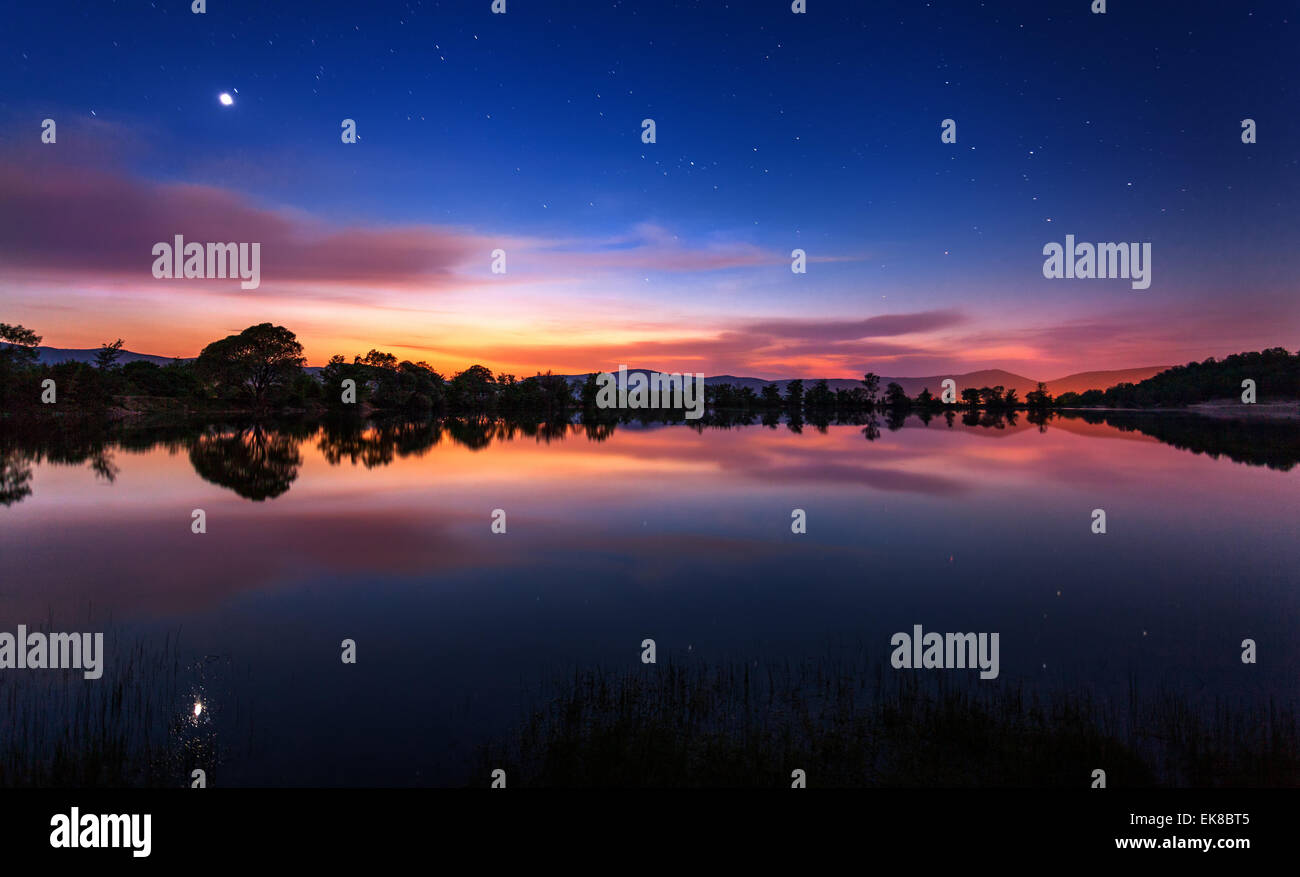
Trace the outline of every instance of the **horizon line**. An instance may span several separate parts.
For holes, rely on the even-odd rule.
[[[881,373],[878,377],[902,380],[918,380],[994,371],[1000,371],[1017,378],[1049,384],[1087,374],[1120,372],[1151,369],[1166,370],[1178,364],[1161,364],[1108,368],[1086,369],[1050,379],[1034,378],[1000,366],[920,375],[888,375]],[[844,380],[861,382],[862,377],[824,376],[809,378],[770,378],[744,374],[725,373],[706,375],[706,379],[727,378],[760,381],[766,383],[778,383],[799,380],[810,382],[821,380]],[[160,359],[190,361],[197,359],[198,355],[178,356],[148,353],[122,348],[121,353]],[[98,347],[63,347],[42,343],[36,348],[92,354],[102,348]],[[677,373],[655,368],[627,365],[628,372],[641,371],[662,374]],[[606,370],[598,369],[567,373],[563,377],[577,377],[589,374],[599,374]],[[453,374],[482,363],[472,361],[463,369],[455,370]],[[307,363],[302,368],[323,368],[326,366]],[[507,371],[493,371],[493,375],[512,374]],[[537,374],[557,374],[549,369],[545,372],[538,370]]]

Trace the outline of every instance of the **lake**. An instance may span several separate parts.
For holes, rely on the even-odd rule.
[[[641,669],[642,640],[653,638],[660,659],[755,662],[815,660],[849,644],[888,664],[896,631],[997,632],[1001,673],[986,681],[974,670],[941,671],[983,686],[1094,690],[1120,698],[1135,682],[1148,692],[1168,688],[1197,704],[1295,702],[1300,620],[1300,442],[1293,424],[1250,424],[1167,415],[1020,416],[1011,419],[913,416],[868,424],[510,424],[500,421],[122,427],[6,427],[2,442],[0,630],[109,631],[104,681],[60,680],[64,697],[113,678],[133,654],[132,690],[149,689],[150,718],[222,752],[207,774],[210,785],[395,786],[476,782],[475,748],[508,732],[546,680],[582,667]],[[10,694],[6,709],[28,728],[53,701]],[[41,759],[44,745],[35,738],[11,744]],[[1257,644],[1257,663],[1240,660],[1247,637]],[[791,532],[794,509],[806,514],[806,533]],[[355,664],[340,659],[344,639],[355,641]],[[1105,511],[1106,533],[1093,533],[1094,509]],[[195,509],[204,511],[206,533],[191,532]],[[493,510],[504,511],[505,533],[493,532]],[[10,687],[38,683],[5,671]]]

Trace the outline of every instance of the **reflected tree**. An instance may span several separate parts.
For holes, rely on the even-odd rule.
[[[189,458],[197,474],[205,480],[229,489],[245,499],[260,501],[277,497],[287,492],[297,476],[302,460],[299,450],[299,438],[258,424],[232,432],[206,433],[195,439],[189,450]]]
[[[438,443],[442,434],[441,422],[436,420],[413,420],[397,419],[383,420],[375,423],[359,418],[336,417],[327,420],[319,434],[318,447],[325,459],[333,466],[347,460],[354,465],[360,462],[366,469],[389,465],[397,458],[421,455]]]
[[[862,432],[867,441],[874,441],[879,438],[881,434],[877,417],[873,414],[868,417]]]
[[[452,440],[472,450],[479,450],[491,444],[498,431],[498,425],[496,421],[486,418],[449,418],[446,423],[447,431]]]
[[[90,459],[90,466],[96,475],[109,483],[114,483],[121,469],[116,465],[113,452],[108,449],[102,449],[92,455]]]
[[[1002,411],[994,410],[986,410],[979,419],[978,425],[985,428],[1004,429],[1006,425]]]
[[[583,426],[587,440],[591,442],[603,442],[612,437],[615,431],[615,424],[611,422],[606,422],[584,421]]]
[[[0,506],[8,506],[18,503],[32,493],[30,483],[32,478],[31,457],[15,452],[0,452]]]

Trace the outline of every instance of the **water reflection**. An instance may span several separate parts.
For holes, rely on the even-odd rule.
[[[269,429],[260,424],[232,431],[205,432],[195,437],[189,449],[189,459],[196,473],[206,481],[228,488],[245,499],[260,501],[277,497],[287,492],[297,476],[302,460],[298,447],[303,439],[292,432]]]
[[[781,660],[821,652],[828,637],[847,636],[887,661],[891,634],[920,622],[939,630],[999,631],[1007,687],[1022,680],[1123,686],[1130,674],[1201,697],[1243,697],[1256,706],[1294,690],[1296,593],[1297,441],[1291,424],[1235,423],[1166,415],[916,412],[909,416],[787,419],[748,415],[685,424],[662,418],[527,422],[484,419],[177,424],[147,429],[91,422],[58,428],[0,425],[0,554],[15,573],[0,588],[0,618],[48,618],[67,629],[85,629],[92,611],[154,642],[159,628],[184,626],[186,654],[140,666],[169,684],[144,707],[165,717],[186,762],[166,768],[172,783],[249,739],[248,718],[257,717],[257,752],[208,776],[229,784],[403,784],[454,775],[470,744],[514,719],[521,676],[567,665],[616,665],[654,634],[662,653]],[[343,637],[358,637],[374,660],[359,673],[337,660]],[[1270,645],[1270,661],[1243,666],[1236,646],[1246,636]],[[1107,536],[1091,534],[1089,511],[1103,505],[1111,518]],[[490,533],[490,511],[509,509],[509,536]],[[808,511],[808,533],[790,533],[791,508]],[[190,532],[193,508],[207,510],[208,533]],[[237,675],[221,661],[188,659],[217,653],[240,662]],[[51,701],[37,689],[28,713]]]
[[[1290,471],[1300,460],[1300,425],[1294,421],[1262,420],[1237,420],[1190,415],[1129,412],[1079,414],[1079,419],[1091,424],[1104,424],[1121,432],[1139,432],[1179,449],[1216,458],[1222,456],[1234,461],[1281,471]]]
[[[0,458],[0,505],[8,506],[18,502],[32,493],[30,483],[32,478],[31,457],[15,451],[4,453]]]
[[[413,421],[348,418],[313,421],[279,421],[233,425],[187,424],[141,428],[88,421],[53,429],[33,423],[0,423],[0,506],[11,506],[32,496],[33,464],[87,465],[102,483],[113,484],[122,470],[116,453],[160,450],[186,452],[195,474],[256,503],[285,495],[300,475],[303,445],[311,441],[327,464],[381,468],[399,459],[419,457],[444,442],[478,452],[494,445],[528,441],[543,445],[578,440],[603,444],[622,431],[639,432],[664,428],[687,429],[696,434],[759,427],[803,437],[810,426],[814,434],[825,435],[832,426],[854,425],[867,442],[877,442],[885,431],[948,429],[991,434],[1016,433],[1030,428],[1042,435],[1054,427],[1077,433],[1083,425],[1105,427],[1094,434],[1141,434],[1177,449],[1285,472],[1300,463],[1300,433],[1292,422],[1238,421],[1168,413],[1095,412],[1081,413],[948,410],[857,415],[843,418],[785,418],[770,414],[713,415],[701,422],[622,418],[587,422],[514,420],[479,417]],[[710,445],[696,446],[695,451],[708,458]]]
[[[317,446],[326,461],[335,466],[345,462],[355,465],[359,464],[368,469],[391,464],[395,459],[421,455],[439,442],[443,433],[442,421],[421,421],[415,422],[391,421],[374,424],[362,419],[336,419],[327,421],[320,431]]]

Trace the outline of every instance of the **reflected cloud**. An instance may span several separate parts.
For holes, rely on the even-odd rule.
[[[59,432],[0,427],[0,500],[6,520],[0,531],[0,551],[25,558],[22,584],[0,591],[0,614],[16,617],[84,605],[90,592],[96,605],[149,616],[191,612],[248,594],[296,587],[312,579],[346,582],[350,576],[412,576],[436,581],[468,571],[495,576],[522,576],[554,555],[592,558],[592,544],[604,545],[642,571],[689,553],[705,563],[725,557],[754,558],[780,546],[769,530],[716,532],[718,508],[744,509],[797,496],[854,506],[890,494],[890,503],[982,496],[986,491],[1075,489],[1113,482],[1116,468],[1153,472],[1153,491],[1236,490],[1242,475],[1195,460],[1193,454],[1217,456],[1286,471],[1300,459],[1291,424],[1234,423],[1167,416],[1029,414],[1014,418],[946,414],[928,419],[916,415],[842,423],[796,423],[751,417],[688,425],[649,421],[523,422],[480,418],[412,422],[355,420],[112,431],[93,423]],[[488,531],[488,511],[499,506],[510,509],[509,552]],[[189,511],[199,506],[222,523],[200,536],[189,532]],[[177,706],[205,720],[211,711],[208,698],[196,696]],[[89,486],[106,479],[112,491],[92,491]],[[215,498],[208,483],[229,491]],[[185,478],[186,461],[199,478]]]

